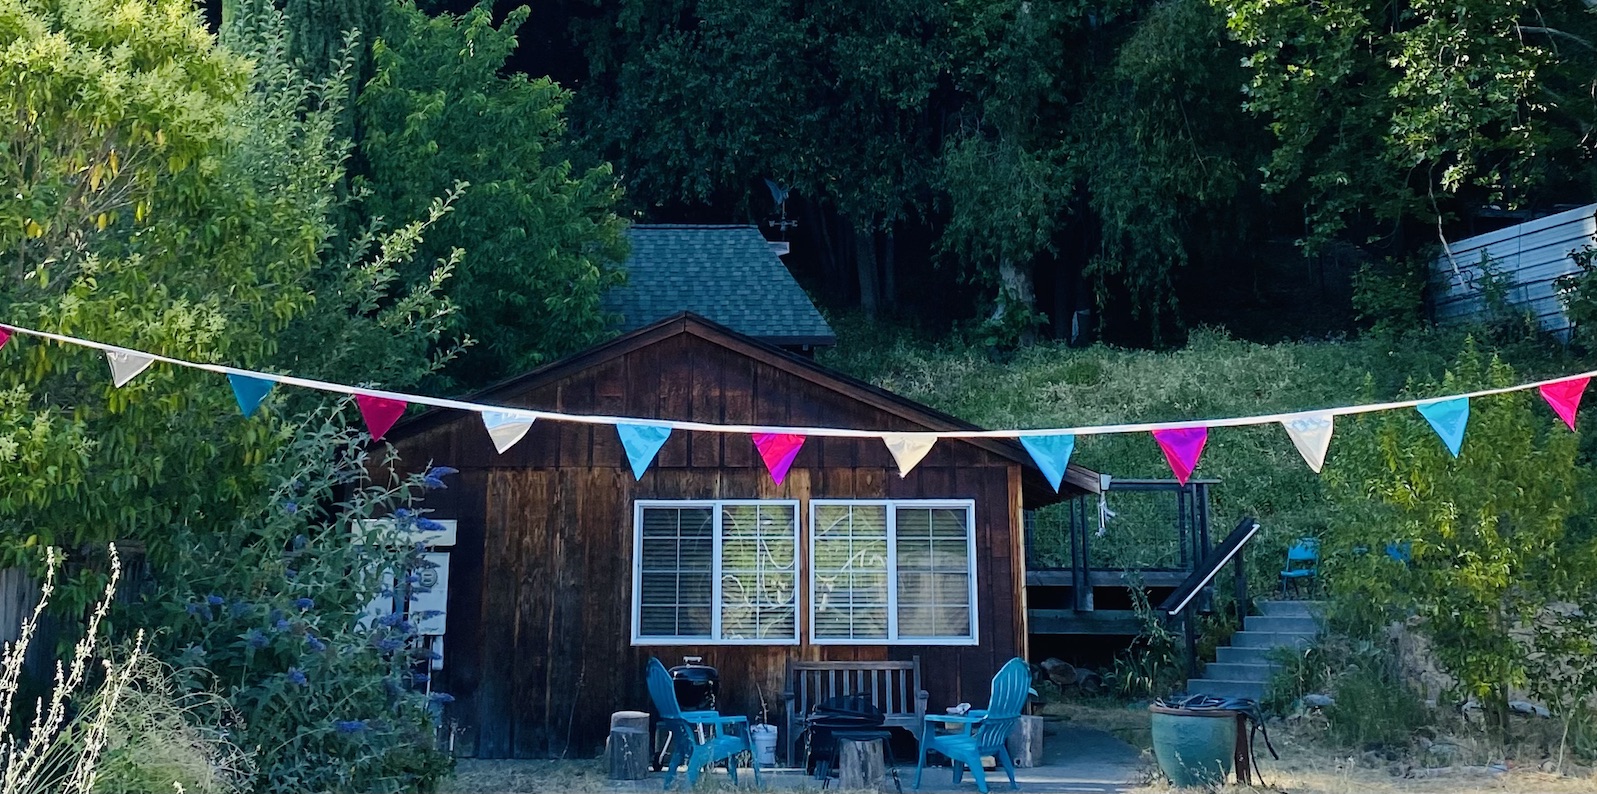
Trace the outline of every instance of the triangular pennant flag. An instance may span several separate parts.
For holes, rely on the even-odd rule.
[[[805,436],[793,434],[781,434],[759,433],[751,436],[775,483],[781,484],[805,441]]]
[[[0,348],[3,348],[11,336],[11,333],[8,329],[0,328]]]
[[[1206,444],[1208,428],[1200,426],[1158,430],[1151,431],[1179,483],[1185,486],[1195,468]]]
[[[112,372],[114,385],[119,388],[125,385],[151,365],[155,359],[151,356],[139,353],[115,351],[106,351],[107,359]]]
[[[883,437],[884,442],[898,466],[901,477],[905,477],[927,455],[937,441],[935,436],[916,434],[888,434]]]
[[[1576,414],[1584,392],[1590,382],[1590,377],[1578,377],[1539,386],[1540,393],[1561,419],[1573,430],[1575,426]]]
[[[1458,397],[1419,404],[1416,408],[1427,420],[1442,440],[1453,457],[1458,456],[1468,420],[1469,404],[1467,397]]]
[[[1323,413],[1296,417],[1282,422],[1296,448],[1313,471],[1317,473],[1321,473],[1333,431],[1333,414]]]
[[[1020,436],[1019,440],[1032,457],[1056,492],[1060,489],[1063,477],[1074,449],[1075,436],[1070,434]]]
[[[275,384],[272,380],[230,373],[227,376],[237,403],[243,415],[247,418],[253,414]]]
[[[617,424],[616,428],[636,479],[640,480],[658,451],[663,445],[671,434],[671,428],[662,426],[648,425]]]
[[[403,414],[408,404],[404,401],[357,393],[355,398],[361,414],[374,441],[381,440]]]
[[[533,418],[518,414],[494,411],[482,411],[481,416],[484,425],[498,453],[502,454],[524,438],[534,422]]]

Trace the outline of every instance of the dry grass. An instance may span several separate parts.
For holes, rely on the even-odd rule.
[[[546,792],[586,792],[615,790],[614,782],[607,780],[604,767],[596,760],[574,761],[483,760],[463,759],[457,763],[455,774],[440,785],[440,794],[542,794]]]
[[[1597,791],[1597,778],[1591,769],[1566,764],[1565,774],[1554,773],[1540,751],[1527,746],[1506,748],[1489,746],[1480,739],[1467,736],[1438,738],[1437,743],[1448,742],[1458,745],[1457,761],[1449,767],[1428,768],[1414,759],[1396,753],[1349,752],[1331,747],[1323,740],[1324,725],[1310,721],[1294,724],[1278,723],[1269,727],[1271,740],[1282,758],[1271,759],[1261,740],[1256,747],[1259,767],[1268,786],[1228,787],[1224,791],[1240,794],[1283,792],[1290,794],[1467,794],[1560,794]],[[1045,712],[1102,729],[1141,749],[1151,748],[1151,731],[1147,713],[1144,708],[1105,701],[1050,703]],[[1175,791],[1149,767],[1149,780],[1128,794],[1152,794]]]

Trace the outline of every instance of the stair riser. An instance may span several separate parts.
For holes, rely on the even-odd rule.
[[[1265,694],[1265,685],[1259,682],[1245,681],[1231,681],[1208,679],[1193,679],[1188,682],[1187,693],[1202,694],[1224,697],[1238,697],[1249,698],[1257,701],[1262,700]]]
[[[1309,601],[1280,601],[1268,600],[1258,602],[1257,606],[1264,616],[1279,617],[1290,617],[1315,618],[1324,613],[1324,607],[1321,602]]]
[[[1245,621],[1245,630],[1251,631],[1269,632],[1273,633],[1318,634],[1320,630],[1319,622],[1315,619],[1311,618],[1260,616],[1248,616]]]
[[[1272,665],[1277,663],[1274,657],[1276,652],[1274,648],[1261,646],[1253,647],[1221,646],[1217,650],[1217,662],[1232,664],[1255,664]]]
[[[1231,646],[1246,648],[1301,647],[1312,643],[1318,635],[1313,633],[1286,633],[1247,631],[1234,633],[1231,638]]]
[[[1223,663],[1216,662],[1205,666],[1204,673],[1207,678],[1221,680],[1246,681],[1269,682],[1276,668],[1267,664],[1245,664]]]

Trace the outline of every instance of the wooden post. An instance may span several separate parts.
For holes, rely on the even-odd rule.
[[[880,745],[881,739],[862,741],[839,738],[839,788],[844,791],[861,790],[876,790],[881,786],[886,774],[883,749]]]
[[[646,737],[643,747],[645,756],[649,755],[652,749],[652,741],[648,740],[651,719],[649,713],[637,711],[620,711],[612,714],[610,722],[611,738],[607,739],[604,756],[608,765],[612,763],[611,747],[614,742],[614,732],[618,729],[637,729],[643,731]]]
[[[1029,768],[1043,765],[1043,736],[1044,722],[1041,716],[1023,715],[1015,724],[1006,740],[1006,746],[1014,763],[1017,768]]]
[[[646,728],[620,727],[611,730],[607,744],[608,766],[608,777],[612,780],[640,780],[645,778],[648,771],[650,752],[649,734]]]

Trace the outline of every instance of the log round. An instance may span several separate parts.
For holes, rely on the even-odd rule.
[[[612,730],[610,734],[607,747],[608,761],[608,777],[613,780],[641,780],[647,776],[650,758],[650,743],[647,728],[620,727]]]
[[[885,767],[884,752],[879,739],[863,741],[839,738],[839,788],[844,791],[859,790],[875,790],[881,787],[886,772]]]

